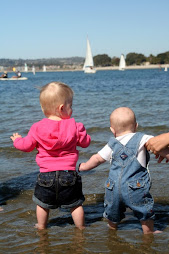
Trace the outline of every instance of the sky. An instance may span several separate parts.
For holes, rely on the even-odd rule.
[[[84,0],[36,0],[0,0],[1,11],[0,18],[1,35],[0,38],[0,58],[20,59],[56,58],[75,57],[85,57],[86,51],[86,39],[88,35],[91,46],[93,56],[100,54],[106,54],[110,57],[118,57],[122,54],[126,55],[132,52],[144,54],[146,56],[152,54],[156,56],[157,54],[169,51],[169,0]]]

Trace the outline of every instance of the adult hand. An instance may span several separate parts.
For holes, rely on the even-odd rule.
[[[151,151],[155,154],[157,154],[162,150],[169,146],[169,133],[166,133],[162,134],[158,136],[152,138],[147,141],[145,145],[147,150],[150,151]]]

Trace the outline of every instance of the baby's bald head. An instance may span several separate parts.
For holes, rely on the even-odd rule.
[[[134,113],[130,108],[126,107],[119,107],[112,112],[110,116],[110,124],[111,128],[113,128],[116,134],[116,136],[121,135],[126,132],[135,132],[137,127],[136,118]]]

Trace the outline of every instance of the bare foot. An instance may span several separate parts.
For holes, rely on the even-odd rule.
[[[157,230],[153,232],[149,231],[151,232],[144,232],[144,236],[145,235],[158,234],[164,232],[162,231]]]
[[[161,231],[157,230],[152,233],[154,234],[158,234],[163,232]]]
[[[34,228],[37,228],[38,230],[38,224],[36,224],[35,223]]]
[[[34,225],[34,229],[35,228],[39,230],[43,230],[47,228],[45,227],[39,227],[38,223]]]
[[[106,225],[110,228],[109,229],[113,230],[117,230],[117,228],[112,227],[108,224]]]
[[[119,223],[114,223],[108,219],[108,227],[113,230],[117,230],[118,224]]]

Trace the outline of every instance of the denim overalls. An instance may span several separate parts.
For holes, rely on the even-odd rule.
[[[115,137],[111,137],[108,144],[113,151],[112,156],[111,166],[108,179],[105,184],[105,202],[104,200],[105,210],[103,216],[108,219],[114,223],[118,223],[125,217],[124,213],[126,210],[126,206],[133,210],[134,214],[139,220],[143,220],[154,219],[154,213],[153,208],[154,202],[152,197],[149,191],[151,186],[151,182],[149,173],[147,169],[141,166],[141,165],[136,158],[140,142],[144,134],[138,132],[131,138],[125,146],[119,142]]]

